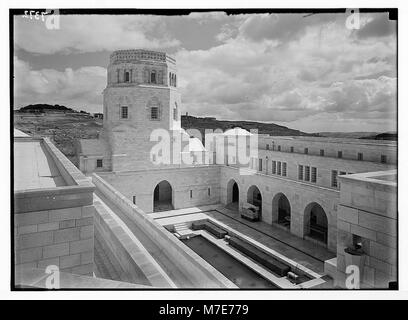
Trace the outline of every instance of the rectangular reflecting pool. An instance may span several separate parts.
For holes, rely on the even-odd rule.
[[[240,288],[247,289],[258,288],[281,289],[255,272],[247,266],[202,236],[198,235],[189,239],[180,240],[210,264],[227,278]]]

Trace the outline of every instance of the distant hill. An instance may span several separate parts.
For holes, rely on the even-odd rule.
[[[56,105],[42,104],[30,104],[17,110],[17,112],[24,113],[37,113],[58,112],[73,112],[75,113],[79,111],[66,107],[62,105],[54,104]]]
[[[364,139],[379,140],[386,140],[397,141],[398,139],[398,134],[394,132],[395,133],[389,132],[385,133],[382,133],[370,136],[361,137],[360,139]]]
[[[322,137],[339,138],[343,138],[358,139],[371,136],[377,135],[380,132],[319,132],[318,135]]]
[[[387,140],[396,141],[398,137],[397,133],[393,132],[384,133],[374,132],[319,132],[318,135],[322,137],[339,138],[356,139],[377,140]]]
[[[186,115],[181,115],[181,124],[182,128],[187,129],[198,129],[201,133],[204,138],[205,129],[213,129],[211,130],[220,129],[223,131],[233,128],[238,127],[242,128],[246,130],[257,129],[259,134],[266,134],[278,136],[318,136],[315,134],[309,134],[301,131],[288,128],[284,126],[277,125],[272,123],[265,123],[249,121],[234,121],[218,120],[213,117],[198,117]]]

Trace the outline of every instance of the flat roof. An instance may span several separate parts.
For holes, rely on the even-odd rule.
[[[52,157],[45,148],[42,141],[34,139],[30,140],[25,139],[20,141],[18,138],[14,140],[14,191],[28,190],[33,189],[51,188],[67,185]]]

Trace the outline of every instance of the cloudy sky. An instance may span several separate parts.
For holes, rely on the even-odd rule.
[[[220,119],[272,122],[308,132],[327,131],[388,131],[396,129],[396,24],[384,13],[360,14],[360,28],[351,30],[346,27],[347,14],[253,14],[227,15],[222,12],[206,12],[183,16],[109,15],[64,15],[60,17],[60,30],[48,30],[43,22],[15,16],[14,41],[15,109],[33,103],[61,104],[80,110],[102,112],[102,91],[106,85],[106,68],[110,53],[115,49],[146,48],[169,52],[177,60],[179,85],[182,95],[182,109],[191,115],[216,117]]]

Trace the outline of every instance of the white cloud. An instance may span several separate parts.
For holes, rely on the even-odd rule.
[[[110,51],[118,49],[126,49],[135,47],[156,49],[173,47],[179,45],[179,41],[170,37],[165,33],[158,32],[156,37],[150,35],[155,28],[163,30],[161,19],[157,16],[132,16],[120,15],[116,16],[106,15],[60,15],[60,29],[54,30],[48,30],[43,22],[34,20],[25,19],[19,16],[15,16],[15,45],[19,48],[35,53],[50,54],[58,52],[92,52],[105,50]]]
[[[100,112],[102,109],[102,91],[106,85],[106,69],[101,67],[84,67],[74,70],[68,68],[63,72],[51,69],[32,70],[27,63],[14,57],[14,71],[15,79],[14,92],[15,108],[23,107],[28,104],[40,103],[57,104],[63,105],[77,109],[86,110],[93,112]]]

